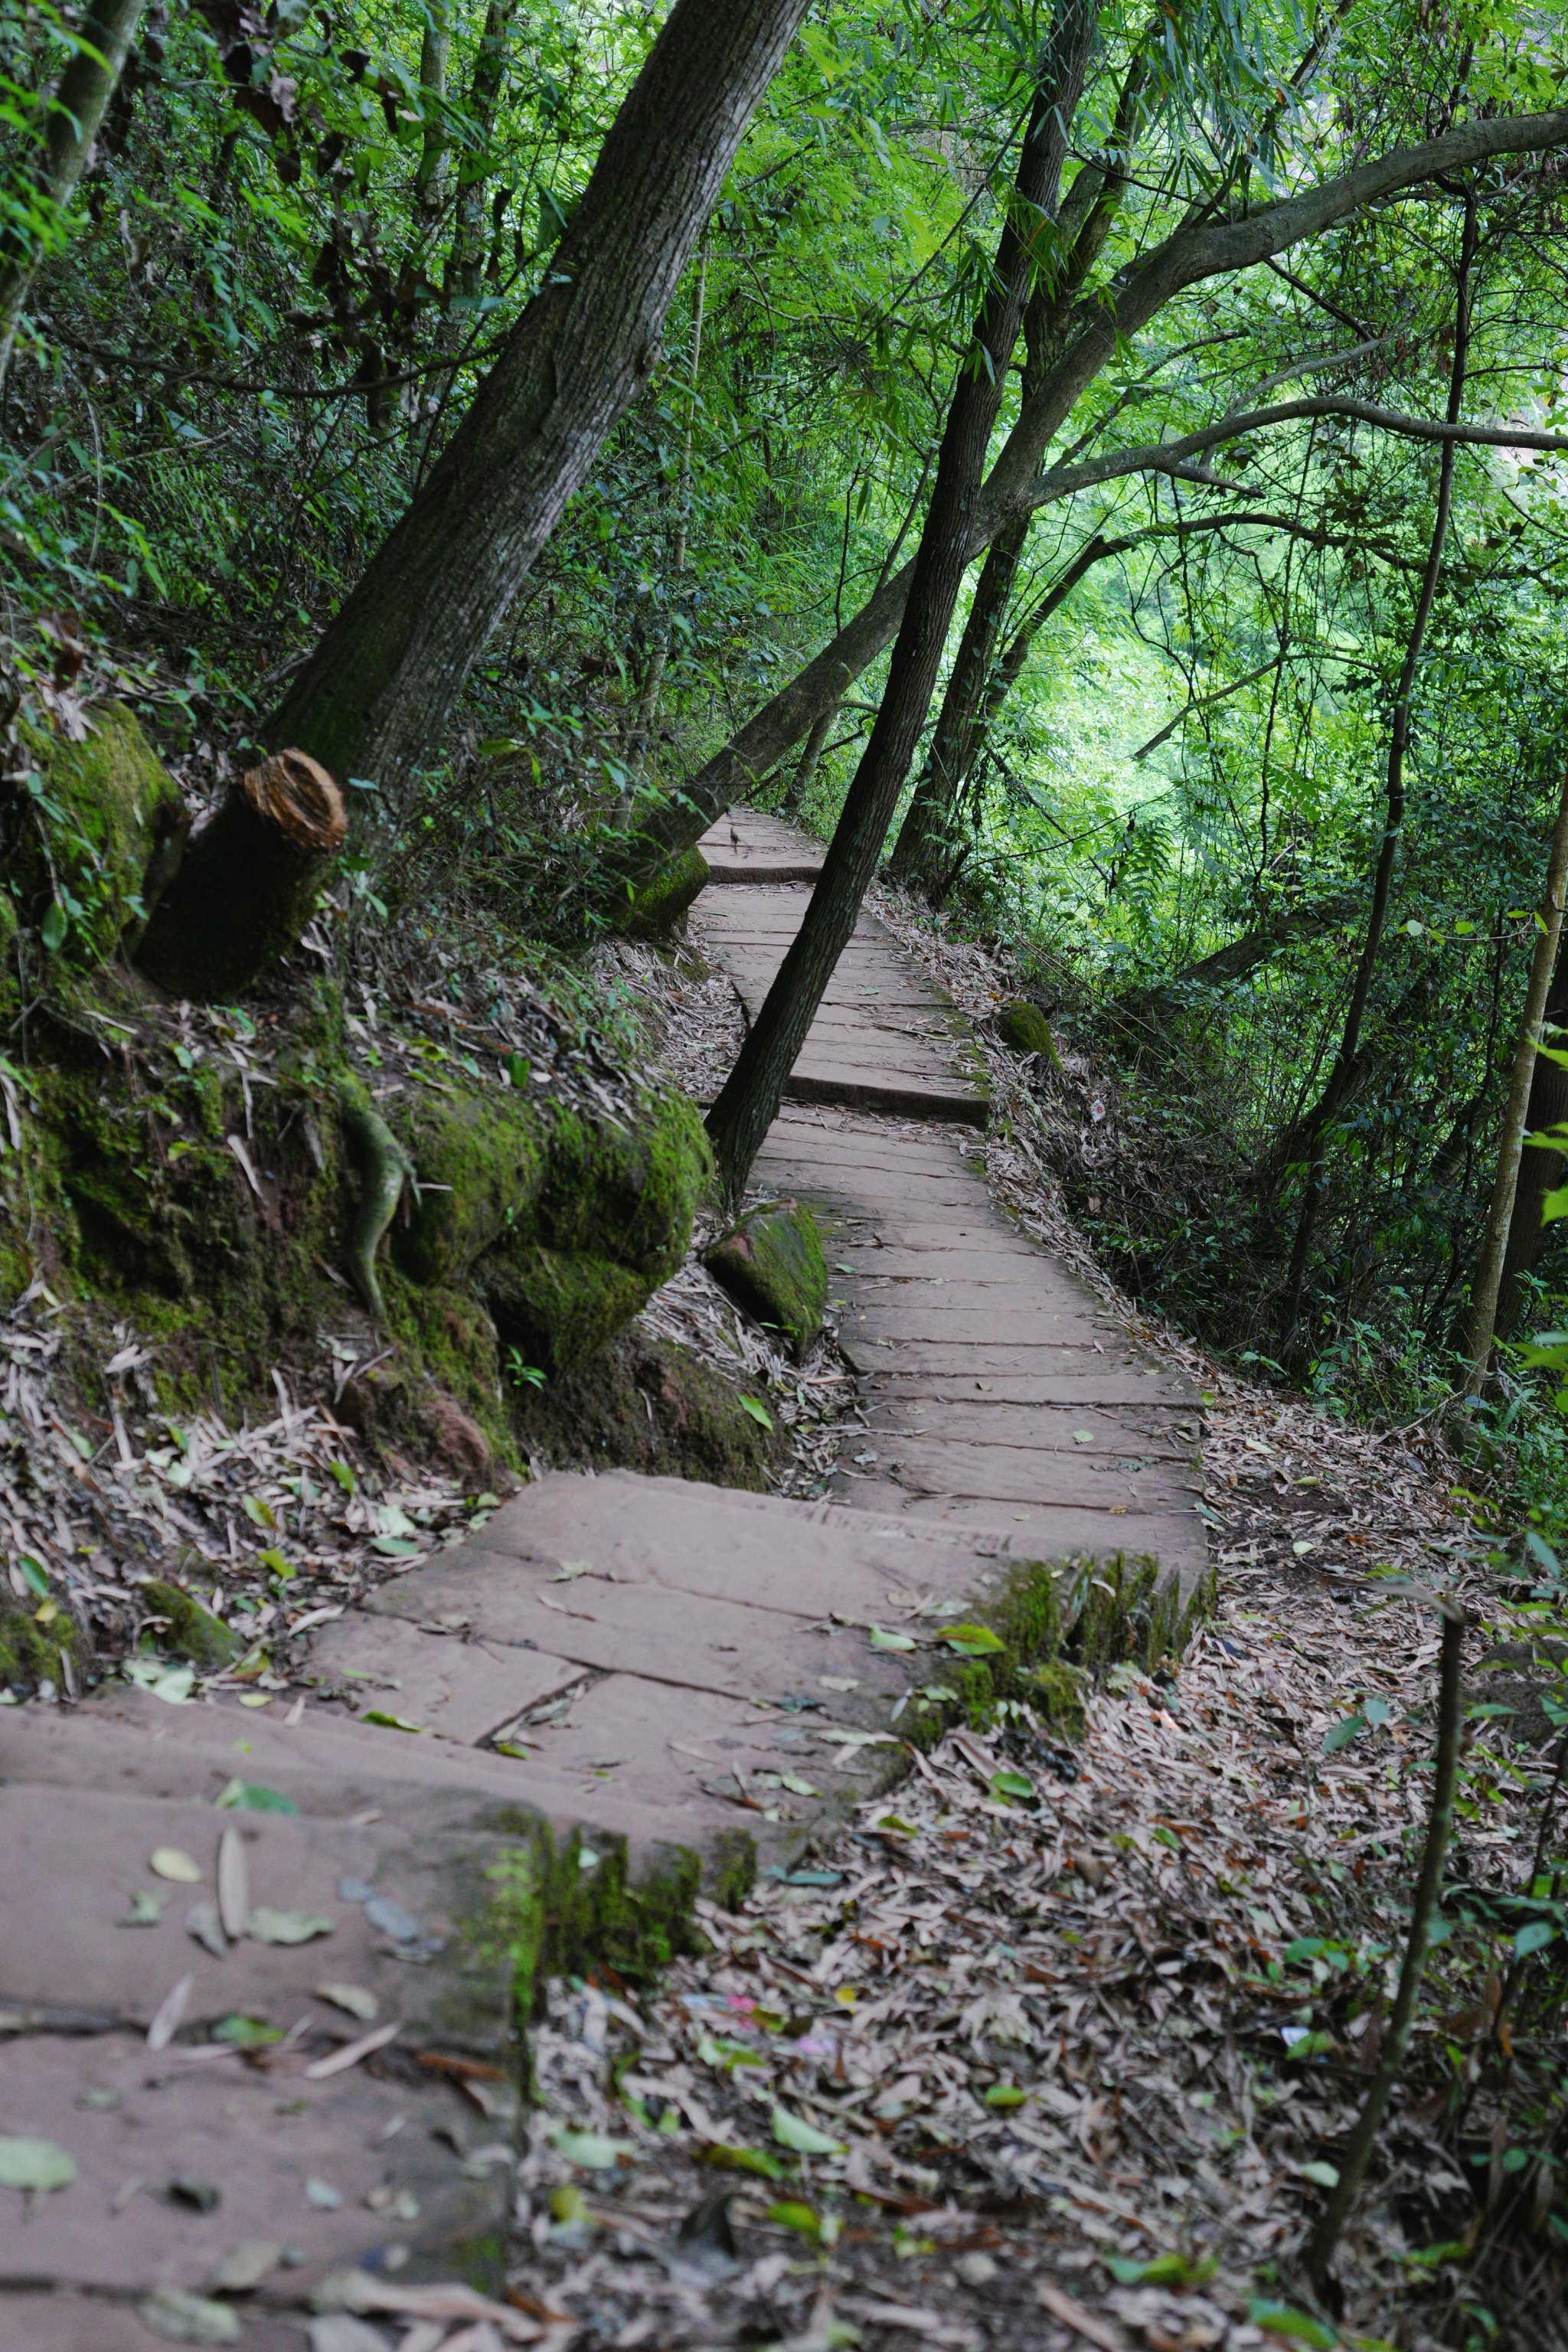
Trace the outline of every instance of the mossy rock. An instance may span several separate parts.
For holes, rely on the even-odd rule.
[[[785,1334],[798,1357],[820,1331],[827,1294],[827,1272],[820,1233],[813,1214],[792,1199],[753,1210],[707,1252],[703,1262],[720,1283],[752,1318]]]
[[[1027,998],[1016,998],[1002,1005],[995,1017],[996,1031],[1003,1041],[1019,1054],[1042,1055],[1054,1067],[1060,1068],[1059,1054],[1049,1023],[1039,1006]]]
[[[628,1468],[647,1475],[678,1476],[728,1487],[763,1492],[770,1465],[783,1449],[783,1432],[766,1430],[741,1402],[740,1391],[689,1350],[663,1338],[634,1330],[622,1332],[587,1363],[538,1391],[523,1386],[513,1402],[513,1424],[529,1454],[556,1465]]]
[[[534,1231],[533,1212],[545,1183],[552,1140],[553,1113],[499,1086],[471,1094],[396,1108],[389,1116],[419,1175],[420,1195],[409,1227],[395,1231],[393,1248],[396,1263],[411,1280],[431,1286],[465,1280],[480,1255],[514,1231],[531,1240]]]
[[[44,1602],[18,1600],[6,1591],[0,1591],[0,1689],[31,1696],[47,1684],[58,1693],[69,1687],[62,1658],[68,1657],[77,1691],[85,1686],[93,1656],[89,1636],[80,1622],[58,1602],[47,1624],[39,1622],[36,1612]]]
[[[178,789],[153,751],[133,713],[122,704],[110,701],[92,709],[85,740],[72,744],[25,721],[18,730],[25,749],[38,769],[44,797],[39,804],[58,884],[79,908],[57,940],[51,935],[67,910],[57,907],[56,885],[36,835],[23,838],[16,860],[14,881],[22,915],[38,926],[59,963],[79,968],[102,963],[138,937],[149,912],[176,865],[187,821]]]
[[[154,1646],[163,1654],[181,1657],[202,1670],[214,1670],[236,1660],[247,1646],[238,1635],[180,1585],[167,1580],[153,1580],[139,1587],[139,1599],[146,1613],[168,1621],[154,1630]]]
[[[710,869],[700,850],[693,846],[658,870],[632,895],[616,926],[626,937],[639,940],[657,940],[668,935],[708,882]]]
[[[492,1255],[479,1271],[479,1286],[505,1349],[515,1351],[521,1366],[552,1376],[584,1363],[646,1304],[651,1287],[633,1270],[605,1258],[535,1247]]]

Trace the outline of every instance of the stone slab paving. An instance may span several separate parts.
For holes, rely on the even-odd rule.
[[[138,2315],[159,2291],[216,2292],[244,2247],[258,2283],[229,2305],[247,2352],[299,2347],[306,2303],[350,2268],[384,2283],[459,2273],[494,2286],[505,2238],[525,2019],[517,2012],[518,1901],[540,1894],[549,1917],[690,1881],[693,1853],[721,1871],[743,1837],[764,1867],[784,1868],[899,1768],[901,1711],[945,1621],[984,1611],[1022,1561],[1149,1551],[1187,1586],[1204,1565],[1194,1396],[1143,1356],[1101,1304],[994,1205],[964,1127],[985,1118],[954,1009],[879,925],[858,927],[756,1170],[761,1183],[814,1202],[826,1224],[846,1352],[862,1378],[871,1429],[840,1466],[834,1497],[807,1503],[618,1473],[541,1478],[460,1547],[416,1568],[316,1633],[303,1691],[248,1710],[228,1701],[173,1706],[121,1685],[76,1707],[0,1710],[0,2133],[51,2139],[76,2160],[70,2186],[37,2197],[0,2188],[0,2352],[138,2352],[170,2339]],[[701,935],[754,1010],[798,924],[821,850],[787,827],[739,811],[704,843],[719,887],[699,908]],[[277,1915],[321,1924],[303,1943],[267,1941]],[[321,1988],[349,1985],[356,2016]]]

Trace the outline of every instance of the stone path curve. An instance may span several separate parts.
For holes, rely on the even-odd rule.
[[[1189,1590],[1205,1561],[1195,1496],[1196,1400],[1133,1347],[1101,1305],[994,1205],[974,1154],[985,1093],[957,1013],[880,926],[861,919],[757,1168],[761,1183],[810,1202],[826,1224],[846,1349],[865,1384],[872,1432],[816,1504],[616,1474],[542,1477],[461,1546],[401,1577],[316,1634],[306,1705],[171,1706],[121,1685],[68,1711],[31,1706],[0,1712],[0,2137],[43,2137],[70,2153],[76,2178],[37,2199],[0,2185],[0,2352],[153,2352],[177,2331],[180,2295],[219,2300],[245,2352],[299,2352],[302,2312],[345,2299],[374,2314],[432,2276],[500,2285],[531,1971],[594,1955],[634,1969],[655,1961],[689,1911],[700,1868],[718,1892],[737,1869],[793,1866],[814,1837],[900,1769],[911,1685],[958,1668],[942,1626],[996,1613],[1052,1558],[1152,1552]],[[820,850],[777,822],[738,810],[704,844],[714,874],[694,927],[753,1010],[797,925]],[[1079,1597],[1119,1571],[1064,1580]]]

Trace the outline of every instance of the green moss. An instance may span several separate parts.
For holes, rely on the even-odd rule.
[[[619,1333],[584,1366],[549,1382],[542,1391],[521,1383],[512,1399],[512,1422],[525,1451],[557,1466],[574,1463],[629,1468],[647,1475],[681,1476],[727,1487],[763,1491],[770,1463],[784,1441],[780,1432],[767,1433],[740,1402],[739,1389],[679,1344],[633,1329]]]
[[[754,1320],[777,1329],[789,1339],[798,1357],[820,1330],[827,1293],[827,1272],[819,1227],[809,1211],[792,1199],[753,1210],[706,1253],[704,1261],[716,1278]]]
[[[666,937],[707,884],[710,870],[700,850],[693,846],[668,863],[636,891],[615,924],[624,935],[634,940],[651,940]]]
[[[246,1645],[239,1636],[181,1586],[166,1580],[154,1580],[140,1587],[140,1600],[147,1612],[168,1622],[157,1629],[156,1647],[162,1652],[177,1655],[205,1670],[216,1669],[239,1656]]]
[[[652,1289],[636,1272],[605,1258],[535,1247],[496,1255],[479,1269],[479,1287],[504,1346],[515,1349],[524,1364],[553,1376],[584,1365],[639,1310]]]
[[[78,909],[57,950],[59,961],[80,969],[111,958],[128,931],[133,939],[175,858],[183,808],[177,787],[151,748],[133,713],[112,701],[92,710],[87,739],[73,745],[24,721],[17,728],[26,751],[36,763],[43,790],[37,806],[48,840],[47,856],[37,835],[20,850],[15,879],[22,908],[32,921],[43,920],[52,902],[68,893]]]
[[[0,1688],[32,1694],[47,1682],[58,1691],[68,1687],[63,1658],[68,1657],[78,1690],[85,1685],[91,1661],[91,1646],[84,1629],[68,1612],[57,1606],[47,1623],[39,1623],[36,1611],[46,1603],[16,1601],[8,1592],[0,1592]]]
[[[995,1027],[1003,1041],[1020,1054],[1043,1055],[1056,1068],[1060,1069],[1059,1053],[1047,1019],[1039,1007],[1027,998],[1018,998],[1003,1004],[995,1017]]]
[[[467,1278],[479,1255],[516,1231],[531,1237],[533,1211],[543,1188],[551,1149],[553,1114],[500,1087],[470,1094],[398,1106],[392,1118],[418,1172],[421,1190],[410,1226],[394,1235],[393,1250],[397,1264],[415,1281],[436,1286]]]

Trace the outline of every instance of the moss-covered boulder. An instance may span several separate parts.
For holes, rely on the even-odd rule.
[[[696,1208],[711,1178],[711,1159],[700,1115],[683,1097],[650,1097],[636,1125],[612,1125],[571,1110],[553,1115],[543,1179],[530,1215],[512,1220],[473,1267],[475,1285],[490,1310],[504,1346],[530,1368],[553,1376],[584,1363],[630,1319],[684,1259]]]
[[[1026,998],[1016,998],[1003,1004],[995,1016],[995,1029],[1003,1042],[1020,1054],[1042,1055],[1055,1067],[1060,1068],[1058,1050],[1047,1019],[1037,1004]]]
[[[615,1466],[753,1491],[765,1489],[769,1467],[788,1444],[777,1422],[770,1431],[742,1402],[741,1390],[679,1344],[635,1328],[618,1334],[588,1362],[541,1390],[522,1387],[514,1405],[514,1423],[530,1457],[556,1465]]]
[[[718,1281],[750,1317],[784,1333],[798,1357],[820,1330],[827,1294],[827,1273],[820,1233],[813,1214],[792,1199],[755,1209],[707,1251],[704,1262]]]
[[[45,944],[62,963],[81,968],[103,962],[139,935],[149,911],[177,864],[188,820],[177,787],[154,752],[133,713],[122,704],[108,701],[89,713],[86,740],[75,744],[26,722],[17,730],[39,786],[30,822],[20,827],[13,854],[11,883],[21,915],[39,927]]]
[[[0,1586],[0,1688],[19,1697],[34,1696],[46,1688],[58,1694],[85,1686],[91,1662],[91,1643],[85,1629],[70,1612],[47,1597],[20,1600]]]
[[[670,932],[706,885],[710,870],[700,850],[693,846],[668,863],[632,894],[616,926],[627,938],[642,940],[659,940]]]
[[[148,1643],[164,1654],[181,1657],[205,1671],[214,1671],[239,1657],[246,1645],[238,1635],[180,1584],[162,1578],[141,1585],[138,1598],[146,1617],[163,1621],[147,1628]]]

